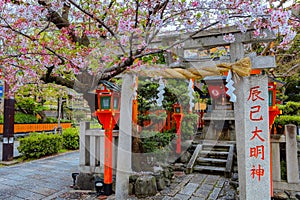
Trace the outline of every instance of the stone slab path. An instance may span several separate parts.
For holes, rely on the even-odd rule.
[[[0,199],[12,200],[27,199],[33,200],[38,199],[50,200],[51,199],[60,199],[59,196],[69,191],[73,182],[71,174],[74,172],[78,172],[79,160],[79,151],[68,153],[24,163],[11,166],[0,167]]]
[[[183,173],[176,175],[170,186],[159,192],[156,196],[144,198],[144,200],[214,200],[218,199],[223,200],[236,199],[236,192],[229,184],[229,180],[223,177],[218,175],[196,174],[192,174],[186,175]],[[113,195],[106,199],[112,200],[115,199]],[[136,200],[139,198],[133,197],[132,198],[128,198],[128,200]]]
[[[73,184],[71,173],[78,172],[79,160],[79,152],[76,151],[63,154],[16,165],[0,167],[0,200],[17,200],[28,199],[33,200],[37,199],[48,200],[65,200],[76,199],[89,200],[102,199],[115,200],[114,194],[108,197],[106,197],[93,195],[86,192],[80,193],[69,186]],[[156,196],[144,198],[144,200],[230,200],[239,199],[234,188],[229,184],[230,180],[218,175],[198,174],[189,174],[187,175],[182,172],[175,172],[175,177],[172,181],[170,186],[160,191]],[[139,198],[131,197],[127,200],[136,200]],[[283,195],[285,194],[282,190],[279,194]]]

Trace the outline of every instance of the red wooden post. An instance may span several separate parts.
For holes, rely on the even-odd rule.
[[[174,105],[174,111],[173,116],[176,122],[176,132],[177,136],[176,145],[176,153],[179,154],[181,153],[181,129],[180,131],[182,118],[183,117],[182,110],[181,106],[177,103],[175,104]]]
[[[96,112],[96,114],[101,123],[102,124],[105,131],[104,146],[104,194],[107,195],[111,195],[112,193],[112,130],[114,125],[113,121],[112,111],[107,110],[109,111],[106,111]]]
[[[180,131],[181,125],[181,119],[179,119],[177,123],[176,121],[176,127],[177,133],[176,131],[177,136],[176,147],[176,153],[180,154],[181,152],[181,129]]]

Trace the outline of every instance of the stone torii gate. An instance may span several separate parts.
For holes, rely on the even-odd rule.
[[[237,145],[240,194],[241,199],[270,199],[271,195],[270,155],[268,117],[268,87],[267,76],[263,75],[254,75],[256,76],[240,77],[235,83],[237,101],[235,104],[235,118]],[[187,34],[179,34],[162,36],[152,44],[153,46],[166,45],[176,40],[185,39],[185,41],[182,48],[174,50],[182,60],[190,60],[184,56],[186,50],[195,49],[207,49],[220,46],[230,46],[230,62],[232,63],[244,58],[244,44],[248,43],[265,42],[271,41],[275,38],[272,33],[267,31],[267,36],[262,38],[254,38],[251,31],[252,30],[242,33],[231,27],[224,29],[216,29],[205,31],[196,35],[192,38],[185,38]],[[125,199],[128,194],[128,182],[131,171],[131,147],[132,125],[132,107],[132,103],[131,98],[133,94],[132,86],[135,81],[132,74],[125,74],[123,80],[121,102],[121,110],[119,139],[117,169],[116,176],[116,199]],[[263,69],[276,67],[275,62],[275,58],[271,56],[256,56],[251,58],[251,69]],[[210,66],[215,67],[220,61],[201,62],[200,60],[194,60],[193,67],[201,70],[204,67]],[[223,35],[230,33],[234,35],[237,40],[233,43],[228,43],[223,40]]]

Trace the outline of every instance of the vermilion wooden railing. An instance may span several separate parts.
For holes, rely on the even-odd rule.
[[[14,133],[19,133],[36,132],[51,131],[58,127],[58,124],[56,123],[46,123],[44,124],[14,124]],[[63,129],[69,128],[71,127],[71,123],[63,123],[59,124],[61,125]],[[0,134],[3,134],[3,124],[0,124]]]

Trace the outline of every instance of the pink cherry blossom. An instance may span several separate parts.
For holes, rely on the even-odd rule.
[[[148,64],[142,62],[143,55],[164,51],[168,51],[174,47],[182,47],[184,39],[177,39],[166,45],[152,45],[164,34],[169,34],[172,29],[188,38],[190,34],[211,28],[220,28],[236,25],[242,33],[254,27],[254,37],[264,37],[265,33],[264,29],[270,29],[278,36],[283,37],[279,47],[287,48],[295,36],[295,28],[299,26],[299,21],[295,20],[290,8],[270,6],[276,4],[279,0],[268,1],[254,0],[201,0],[183,1],[179,0],[163,1],[132,1],[128,0],[118,1],[95,1],[83,2],[79,5],[77,1],[68,0],[28,1],[17,4],[11,1],[0,0],[0,65],[5,68],[5,81],[11,84],[11,90],[15,91],[19,84],[39,79],[46,73],[48,69],[52,69],[51,76],[60,78],[71,77],[75,80],[77,74],[86,73],[97,76],[101,73],[101,77],[108,79],[127,69],[139,67]],[[235,42],[233,34],[225,34],[223,38],[228,42]],[[18,70],[24,71],[22,75],[16,76]],[[66,76],[66,73],[73,73],[72,76]]]
[[[231,34],[227,34],[223,36],[223,39],[227,42],[232,43],[236,40],[235,39],[234,35],[230,33]]]

